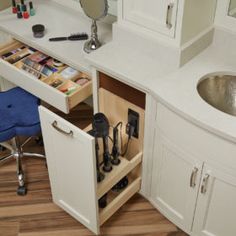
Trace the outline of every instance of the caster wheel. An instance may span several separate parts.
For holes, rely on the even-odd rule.
[[[99,206],[99,208],[105,208],[107,205],[107,194],[106,194],[98,200]]]
[[[27,188],[24,186],[19,186],[17,190],[17,195],[21,196],[25,196],[27,193]]]
[[[35,141],[38,145],[43,147],[44,145],[43,138],[41,137],[37,137],[35,140]]]

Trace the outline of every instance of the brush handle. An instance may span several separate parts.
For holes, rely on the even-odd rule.
[[[64,41],[68,40],[68,37],[58,37],[54,38],[50,38],[49,41],[53,42],[60,41]]]

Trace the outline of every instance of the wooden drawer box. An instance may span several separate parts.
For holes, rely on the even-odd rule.
[[[34,54],[39,52],[35,51],[35,52],[29,50],[29,47],[17,41],[13,41],[13,42],[4,46],[0,48],[0,73],[2,77],[30,92],[44,101],[58,109],[68,114],[70,110],[78,104],[83,101],[91,95],[92,95],[92,82],[90,78],[86,75],[80,72],[79,72],[70,79],[64,79],[58,72],[52,73],[48,76],[39,72],[35,69],[26,65],[24,60]],[[30,51],[29,55],[14,63],[12,61],[16,60],[17,56],[24,53],[24,49]],[[89,81],[87,83],[81,86],[75,83],[75,80],[86,77]],[[11,56],[3,58],[3,56],[10,52],[15,51],[21,47],[25,47],[25,48]],[[21,69],[25,67],[32,71],[36,74],[41,74],[39,79],[32,74]],[[60,80],[61,84],[57,87],[49,86],[56,80]],[[67,89],[72,88],[71,93],[69,92],[66,94],[63,89]],[[64,64],[63,69],[67,68],[68,66]]]

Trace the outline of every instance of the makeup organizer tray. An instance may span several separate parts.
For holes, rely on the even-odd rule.
[[[92,93],[92,81],[90,77],[82,72],[78,71],[63,63],[37,50],[18,41],[13,40],[12,42],[0,47],[0,62],[1,74],[3,77],[29,91],[43,100],[48,101],[49,96],[51,100],[50,104],[59,109],[67,113],[72,108],[89,97]]]
[[[88,78],[88,76],[58,61],[38,51],[33,48],[21,44],[7,52],[2,55],[2,59],[17,67],[17,68],[26,72],[36,78],[69,96],[74,93],[80,90],[81,87],[86,86],[86,84],[90,82],[91,79]],[[56,65],[53,64],[54,60],[56,61]],[[9,53],[13,53],[11,56]],[[4,56],[9,54],[10,56]]]

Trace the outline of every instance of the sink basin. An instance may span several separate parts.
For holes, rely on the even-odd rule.
[[[202,99],[212,106],[221,111],[227,113],[231,115],[236,116],[236,76],[228,75],[224,75],[222,76],[210,76],[200,81],[197,87],[198,92]]]

